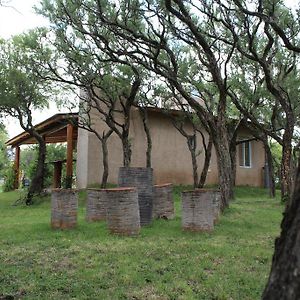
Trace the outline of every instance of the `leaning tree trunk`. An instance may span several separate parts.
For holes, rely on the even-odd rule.
[[[31,205],[33,200],[33,196],[36,194],[40,194],[41,193],[43,189],[44,179],[45,168],[46,150],[46,143],[43,137],[36,133],[33,133],[35,134],[31,134],[37,139],[39,147],[37,165],[35,175],[31,182],[26,198],[26,205]]]
[[[294,192],[293,199],[290,207],[287,206],[281,226],[281,236],[275,240],[275,251],[273,257],[271,270],[268,282],[263,293],[262,298],[264,300],[296,300],[300,299],[300,233],[299,229],[300,223],[300,160],[299,160]]]
[[[198,185],[198,188],[203,188],[204,185],[206,180],[209,167],[211,158],[212,148],[212,139],[209,135],[209,141],[205,151],[204,163],[200,178]],[[205,144],[205,141],[204,142]]]

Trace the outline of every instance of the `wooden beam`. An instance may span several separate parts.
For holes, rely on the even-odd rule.
[[[19,187],[20,168],[20,146],[16,146],[18,147],[15,147],[15,160],[14,164],[15,176],[15,181],[14,185],[15,189],[18,189]]]
[[[66,172],[66,188],[71,188],[72,186],[73,167],[73,133],[74,129],[72,124],[68,124],[67,127],[67,153]]]

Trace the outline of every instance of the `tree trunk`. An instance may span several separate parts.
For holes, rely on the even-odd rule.
[[[237,151],[236,138],[235,138],[230,145],[230,155],[232,167],[231,171],[232,173],[232,183],[234,187],[236,184],[236,176],[237,166],[236,159],[237,161],[236,155],[237,157]]]
[[[142,118],[143,126],[146,136],[147,143],[146,158],[146,166],[147,168],[151,168],[152,164],[152,140],[150,130],[148,124],[148,115],[146,109],[142,107],[139,107],[139,110]]]
[[[194,188],[197,188],[198,182],[198,169],[196,151],[196,136],[195,134],[193,135],[187,135],[185,136],[187,140],[188,148],[190,152],[191,156],[193,173],[193,184]]]
[[[44,179],[45,163],[46,155],[46,143],[43,137],[36,133],[32,135],[37,139],[39,147],[38,158],[35,176],[34,177],[31,182],[26,198],[26,205],[31,205],[33,200],[34,199],[32,199],[35,194],[39,194],[41,193],[43,189]]]
[[[233,195],[233,190],[232,171],[231,160],[228,141],[227,135],[226,128],[220,128],[219,130],[215,130],[212,136],[216,152],[218,169],[219,181],[220,188],[221,194],[221,207],[222,211],[229,206],[229,201]]]
[[[281,236],[275,240],[275,251],[273,257],[271,270],[268,282],[263,293],[262,298],[264,300],[296,300],[300,299],[300,233],[299,229],[300,219],[300,160],[299,160],[293,200],[290,207],[286,206],[286,209],[283,220],[281,224]]]
[[[198,185],[198,188],[203,188],[204,185],[206,180],[209,167],[211,158],[212,148],[212,139],[213,138],[209,137],[209,141],[205,151],[205,154],[204,163],[200,178]]]
[[[101,141],[102,149],[102,153],[103,171],[101,184],[101,188],[106,188],[109,173],[108,156],[108,150],[107,143],[108,137],[111,135],[106,135],[105,137],[104,135]]]
[[[282,150],[281,171],[281,198],[283,202],[287,203],[287,205],[290,205],[291,199],[291,188],[292,182],[291,175],[291,171],[292,149],[292,135],[286,130],[284,134],[283,141]]]
[[[131,161],[131,154],[132,154],[130,142],[127,135],[125,138],[124,135],[122,139],[123,157],[123,166],[126,167],[130,167]]]
[[[276,194],[275,181],[274,171],[273,158],[271,150],[267,139],[267,136],[265,136],[262,139],[264,146],[268,169],[264,171],[269,173],[268,174],[268,175],[270,183],[269,190],[269,194],[270,198],[275,198]]]

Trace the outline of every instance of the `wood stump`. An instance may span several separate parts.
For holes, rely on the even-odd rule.
[[[153,218],[173,219],[174,217],[174,211],[173,190],[173,185],[169,183],[167,184],[159,185],[155,185],[154,187],[153,208],[152,214]]]
[[[77,190],[69,189],[53,189],[51,193],[51,227],[54,229],[69,229],[74,228],[77,224],[78,197]]]
[[[102,189],[94,189],[91,188],[87,189],[87,193],[86,214],[86,219],[88,222],[101,221],[106,220],[107,210],[106,192],[105,191],[104,193]]]
[[[134,236],[139,234],[140,230],[140,220],[137,188],[115,188],[113,189],[107,189],[101,190],[106,194],[105,198],[107,199],[107,222],[110,233],[121,235],[130,236]]]
[[[206,232],[212,231],[214,227],[214,217],[213,200],[213,196],[211,190],[199,189],[198,190],[188,191],[182,192],[182,228],[187,231]]]
[[[138,194],[138,200],[141,226],[147,225],[151,223],[152,219],[153,194],[153,169],[151,168],[129,167],[130,168],[124,167],[119,168],[118,185],[121,187],[136,187]]]

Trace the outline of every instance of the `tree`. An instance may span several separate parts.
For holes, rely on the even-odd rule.
[[[41,192],[43,188],[44,168],[44,164],[46,155],[46,145],[44,139],[35,128],[32,121],[33,115],[33,111],[37,109],[42,109],[47,106],[50,95],[53,96],[56,89],[43,79],[38,76],[36,71],[48,58],[46,52],[41,55],[33,49],[38,48],[38,44],[43,42],[44,30],[37,30],[14,37],[8,41],[1,40],[0,45],[1,49],[0,54],[0,111],[2,116],[10,115],[18,120],[23,130],[27,132],[38,141],[39,148],[39,152],[36,173],[31,183],[26,199],[26,205],[32,204],[33,195]]]
[[[8,136],[4,126],[2,125],[0,125],[0,177],[2,180],[9,164],[9,160],[7,150],[5,143],[8,139]]]
[[[61,56],[60,57],[66,64],[65,70],[59,71],[59,66],[52,64],[48,66],[53,74],[51,78],[58,81],[66,82],[81,89],[80,97],[81,101],[80,108],[82,116],[79,126],[95,133],[102,146],[103,162],[104,170],[102,180],[102,187],[106,183],[108,175],[108,156],[107,141],[112,133],[116,134],[122,142],[123,156],[123,166],[130,166],[132,153],[131,149],[130,132],[131,110],[135,107],[139,107],[147,140],[146,166],[151,166],[151,137],[147,122],[147,115],[143,105],[142,95],[145,72],[133,61],[115,51],[114,44],[117,40],[115,36],[104,28],[99,27],[96,21],[96,16],[90,11],[85,11],[82,15],[83,4],[74,3],[70,6],[61,1],[53,2],[44,2],[41,12],[51,20],[56,37],[54,44]],[[93,111],[97,112],[101,120],[109,128],[101,133],[95,126]],[[64,30],[67,25],[68,31]]]
[[[66,145],[62,144],[47,144],[46,149],[47,147],[47,158],[45,162],[45,166],[44,185],[45,187],[49,187],[52,185],[53,181],[54,166],[51,162],[58,160],[66,160]],[[31,181],[34,177],[36,172],[37,164],[38,159],[39,147],[35,145],[24,148],[22,151],[20,166],[23,177]]]
[[[281,236],[275,240],[275,249],[272,262],[272,266],[268,281],[263,294],[262,299],[267,300],[274,300],[278,299],[283,300],[287,299],[290,300],[294,299],[295,300],[300,298],[300,275],[299,271],[300,267],[300,254],[299,247],[300,233],[299,229],[300,219],[300,160],[299,160],[294,192],[293,196],[293,200],[290,207],[286,209],[281,225]]]
[[[192,4],[181,1],[166,1],[164,6],[158,1],[132,2],[122,1],[115,6],[109,1],[85,2],[70,5],[66,5],[63,1],[43,1],[42,13],[49,17],[51,21],[65,29],[66,24],[70,24],[70,20],[74,19],[74,15],[79,16],[74,23],[81,29],[80,35],[89,33],[89,40],[97,37],[98,45],[105,45],[107,52],[127,61],[133,62],[166,79],[197,113],[206,130],[210,133],[216,149],[220,184],[222,193],[223,207],[227,206],[232,193],[233,186],[227,122],[228,118],[226,113],[227,97],[227,65],[233,52],[226,46],[226,51],[209,37],[210,30],[215,30],[212,24],[205,21],[204,15],[198,16],[191,11]],[[192,95],[191,90],[196,90],[206,102],[206,106],[201,104]],[[98,34],[100,29],[112,38],[107,39],[105,35]],[[202,87],[210,82],[210,88],[204,91]],[[187,50],[182,52],[178,51],[178,46]],[[221,54],[225,56],[224,60],[218,60]],[[54,13],[58,11],[61,13],[59,18]],[[185,60],[185,64],[180,63]]]

